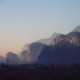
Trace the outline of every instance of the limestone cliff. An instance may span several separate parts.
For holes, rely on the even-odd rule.
[[[23,63],[34,63],[38,58],[38,57],[42,50],[43,46],[43,44],[41,43],[33,43],[29,45],[27,51],[23,51],[20,56],[20,61]]]
[[[75,46],[80,46],[80,32],[72,32],[66,35],[61,35],[56,38],[53,40],[51,45],[54,45],[63,40],[68,41],[71,43],[77,45]]]

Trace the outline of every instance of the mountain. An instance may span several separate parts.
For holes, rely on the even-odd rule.
[[[23,64],[27,64],[29,62],[27,60],[28,54],[27,50],[26,50],[22,51],[22,52],[19,58],[20,59],[20,63]]]
[[[80,32],[80,25],[76,27],[72,32]]]
[[[53,40],[58,36],[61,34],[59,33],[55,33],[57,32],[53,33],[53,35],[51,37],[44,39],[37,40],[36,42],[38,42],[48,45],[50,45]]]
[[[59,33],[55,33],[57,32],[53,33],[54,34],[50,37],[45,39],[41,39],[34,42],[36,43],[40,43],[48,45],[50,45],[53,40],[58,36],[61,34]],[[29,44],[25,44],[21,51],[18,53],[18,56],[19,58],[22,53],[24,51],[28,49]]]
[[[24,45],[21,51],[27,50],[29,45],[28,43]]]
[[[80,63],[80,34],[79,30],[80,26],[76,26],[78,27],[76,28],[71,32],[66,35],[58,34],[54,33],[51,37],[46,39],[42,39],[30,44],[29,46],[28,44],[27,50],[23,50],[21,53],[20,57],[20,61],[23,63],[32,63],[43,64],[47,64],[56,63],[54,64],[61,63],[76,63],[74,62]]]
[[[6,64],[18,64],[19,63],[19,59],[17,55],[15,53],[9,52],[6,54]]]
[[[18,54],[18,57],[20,57],[21,53],[26,50],[28,49],[29,44],[28,43],[24,45],[22,49]]]
[[[28,47],[28,49],[24,51],[22,51],[22,52],[19,58],[20,58],[21,63],[33,63],[37,60],[40,53],[41,53],[43,46],[42,48],[43,44],[41,43],[31,43]]]
[[[45,46],[42,51],[38,58],[39,59],[35,62],[38,64],[49,64],[53,63],[57,64],[62,63],[76,63],[74,62],[80,63],[80,32],[72,32],[66,35],[61,35],[55,38],[52,42],[50,46]]]
[[[72,32],[66,35],[62,35],[58,36],[53,40],[51,45],[54,45],[59,42],[63,40],[65,41],[69,41],[71,43],[77,45],[75,46],[80,46],[80,32]]]
[[[59,47],[55,48],[50,46],[46,47],[45,47],[39,56],[37,61],[35,62],[38,64],[53,64],[51,63],[55,64],[68,63],[76,63],[74,62],[80,63],[80,48],[75,47],[71,47],[65,46],[61,47],[57,48]],[[66,45],[66,44],[65,43],[65,45]]]
[[[4,63],[6,60],[6,58],[1,56],[0,57],[0,63]]]

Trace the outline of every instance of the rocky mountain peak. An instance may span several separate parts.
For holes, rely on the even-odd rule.
[[[18,64],[19,60],[18,56],[16,56],[18,55],[12,52],[8,52],[6,55],[6,63],[13,64]]]
[[[22,52],[20,56],[20,60],[25,63],[25,62],[28,63],[32,63],[36,61],[40,53],[41,53],[43,44],[41,43],[31,43],[28,47],[28,49]]]
[[[57,37],[53,40],[51,45],[53,45],[58,44],[56,43],[63,41],[61,40],[68,41],[73,44],[77,46],[80,46],[80,32],[72,32],[66,35],[61,35]],[[62,44],[63,44],[63,43],[62,42]]]

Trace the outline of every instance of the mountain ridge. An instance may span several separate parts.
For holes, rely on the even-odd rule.
[[[57,38],[55,37],[60,35],[60,33],[58,33],[54,32],[52,36],[48,38],[41,39],[34,42],[35,43],[40,43],[48,45],[50,45],[54,38]],[[29,48],[27,47],[31,44],[29,44],[28,43],[24,45],[22,49],[18,54],[18,57],[20,57],[21,53],[26,50]]]
[[[21,54],[19,58],[13,53],[10,53],[10,58],[8,54],[7,53],[8,57],[9,58],[13,61],[11,62],[16,62],[17,60],[17,64],[19,62],[21,64],[29,64],[33,63],[42,64],[49,64],[56,63],[54,64],[61,63],[65,63],[63,62],[68,63],[73,63],[75,62],[80,63],[80,37],[79,26],[77,26],[74,30],[66,35],[62,34],[54,35],[57,33],[55,33],[49,38],[46,39],[49,41],[49,39],[52,39],[52,43],[49,45],[44,44],[40,42],[34,42],[30,44],[26,47],[25,48],[26,44],[23,48]],[[53,40],[53,36],[55,35],[55,37]],[[45,42],[45,39],[41,39],[44,40]]]

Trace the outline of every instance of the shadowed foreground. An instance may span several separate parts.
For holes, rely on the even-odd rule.
[[[54,64],[50,65],[44,65],[46,66],[42,65],[35,65],[37,64],[29,65],[17,65],[13,66],[7,65],[7,66],[2,64],[0,67],[0,80],[80,80],[80,65],[76,63],[73,63],[75,64],[64,66],[66,65],[58,65],[54,66]]]

